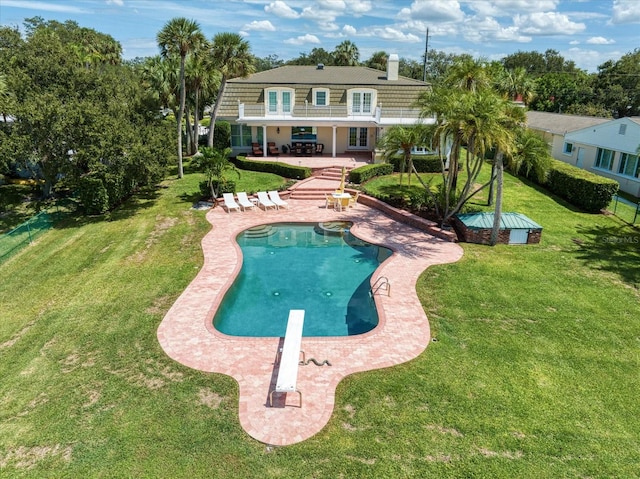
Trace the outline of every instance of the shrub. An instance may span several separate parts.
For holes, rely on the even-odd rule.
[[[84,209],[86,214],[102,214],[109,210],[109,198],[107,190],[103,182],[102,178],[90,175],[85,175],[79,179],[77,190],[79,199]]]
[[[619,184],[614,180],[602,177],[558,160],[554,160],[544,186],[550,191],[565,199],[572,204],[588,212],[596,213],[605,208],[611,201],[613,196],[618,192]]]
[[[388,175],[393,173],[393,165],[389,163],[384,163],[380,164],[372,164],[353,169],[349,175],[349,181],[357,184],[361,184],[374,177]]]
[[[311,176],[311,169],[308,167],[297,166],[279,162],[248,160],[244,157],[238,156],[235,160],[231,160],[237,167],[244,170],[271,173],[287,178],[296,179],[303,179]]]
[[[442,171],[442,162],[438,155],[421,155],[419,156],[413,156],[412,159],[414,165],[418,173],[438,173]],[[395,156],[389,159],[389,161],[393,166],[395,172],[399,172],[402,159],[400,156]]]
[[[215,191],[217,191],[218,197],[221,197],[223,193],[235,193],[236,187],[236,182],[231,180],[227,180],[221,184],[218,180],[213,180],[212,185]],[[203,198],[211,198],[211,190],[209,186],[208,181],[204,180],[199,183],[199,189],[201,194]]]

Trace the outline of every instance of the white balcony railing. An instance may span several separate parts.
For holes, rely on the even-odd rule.
[[[299,105],[294,106],[291,112],[266,112],[264,105],[250,105],[242,103],[238,105],[238,114],[240,119],[252,118],[279,119],[321,119],[338,118],[351,119],[355,118],[360,119],[369,119],[377,121],[385,118],[418,119],[420,114],[420,110],[415,108],[401,108],[377,107],[371,112],[357,112],[351,111],[344,105],[315,106],[315,105]]]

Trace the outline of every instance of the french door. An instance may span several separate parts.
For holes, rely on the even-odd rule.
[[[349,127],[349,149],[368,149],[368,128],[364,127],[363,128],[357,127]]]

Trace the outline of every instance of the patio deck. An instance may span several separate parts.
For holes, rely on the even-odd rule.
[[[340,212],[324,208],[324,202],[304,200],[290,200],[291,209],[275,211],[253,211],[228,213],[220,207],[210,210],[206,215],[213,228],[202,241],[205,258],[204,264],[197,276],[169,310],[158,329],[157,336],[165,352],[176,361],[198,370],[225,374],[234,378],[239,384],[239,417],[241,425],[250,436],[266,444],[282,446],[300,442],[319,432],[330,421],[335,401],[335,389],[344,376],[358,372],[393,366],[413,359],[424,351],[431,339],[429,323],[415,291],[417,277],[429,266],[457,261],[463,255],[460,245],[438,239],[403,223],[399,223],[377,210],[363,205]],[[238,233],[250,227],[272,222],[318,222],[339,220],[354,221],[352,233],[361,239],[391,248],[394,254],[379,267],[372,278],[372,284],[379,276],[387,276],[391,285],[391,296],[375,295],[380,325],[364,335],[336,338],[303,337],[302,348],[308,357],[331,361],[331,366],[301,365],[298,375],[298,386],[304,396],[303,408],[285,406],[286,395],[275,395],[273,407],[269,407],[268,396],[275,384],[277,370],[274,361],[282,338],[249,338],[228,336],[214,330],[212,319],[226,291],[230,287],[241,267],[241,254],[235,238]]]

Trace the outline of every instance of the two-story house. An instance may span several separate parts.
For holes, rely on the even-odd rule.
[[[221,102],[218,118],[231,122],[233,154],[252,154],[252,143],[257,143],[266,157],[268,153],[268,144],[273,142],[280,152],[289,148],[294,151],[296,144],[317,146],[322,145],[324,155],[333,157],[346,152],[373,151],[377,140],[387,127],[400,124],[409,125],[421,121],[425,123],[433,122],[432,118],[420,119],[415,103],[420,93],[429,87],[428,83],[398,76],[399,59],[395,54],[389,56],[387,72],[364,67],[318,66],[285,66],[228,81]]]

